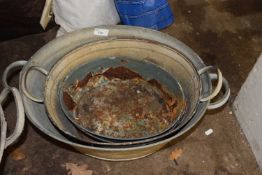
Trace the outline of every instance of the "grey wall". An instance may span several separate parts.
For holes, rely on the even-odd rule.
[[[247,79],[243,85],[234,103],[234,111],[242,129],[246,136],[249,142],[257,160],[262,170],[262,54],[261,54],[255,65],[249,75]]]

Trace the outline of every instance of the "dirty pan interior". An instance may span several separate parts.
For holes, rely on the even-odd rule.
[[[130,141],[146,139],[159,135],[175,127],[182,116],[186,107],[184,102],[185,100],[182,88],[176,79],[167,72],[155,64],[148,61],[139,60],[122,57],[110,57],[106,58],[99,58],[87,64],[80,66],[69,74],[61,83],[59,92],[61,105],[63,110],[69,119],[77,128],[98,140],[107,141]]]

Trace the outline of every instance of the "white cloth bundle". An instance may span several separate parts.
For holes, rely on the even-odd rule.
[[[58,31],[57,36],[63,35],[64,33],[73,31],[81,28],[97,26],[102,25],[114,25],[120,22],[119,16],[115,7],[114,0],[53,0],[53,10],[55,18],[55,22],[60,25],[60,29]]]

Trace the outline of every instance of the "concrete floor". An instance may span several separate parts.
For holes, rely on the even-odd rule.
[[[228,0],[219,1],[215,0],[170,0],[171,5],[176,15],[176,22],[171,26],[163,31],[179,39],[195,50],[205,62],[208,65],[215,65],[221,68],[224,75],[230,83],[232,91],[232,95],[228,104],[221,110],[207,112],[202,121],[187,135],[177,142],[174,142],[164,149],[148,157],[138,160],[127,162],[110,162],[98,160],[82,155],[42,134],[27,121],[25,131],[19,143],[6,151],[0,170],[0,174],[7,175],[26,175],[67,174],[65,163],[73,163],[81,165],[87,165],[89,170],[92,170],[94,175],[100,174],[119,175],[125,175],[129,174],[136,175],[157,175],[161,174],[166,175],[225,175],[229,174],[238,175],[257,175],[262,173],[259,169],[252,152],[245,138],[231,109],[232,103],[241,86],[262,50],[262,5],[261,1]],[[55,28],[45,33],[28,36],[0,43],[0,74],[2,75],[3,69],[10,63],[16,60],[23,59],[27,59],[42,46],[54,37],[56,29]],[[7,102],[5,109],[7,116],[11,131],[14,124],[15,113],[13,102]],[[177,164],[170,160],[169,155],[176,149],[182,149],[182,156],[177,160]],[[19,151],[22,156],[22,160],[18,160],[14,153],[14,148],[19,148]],[[213,134],[206,136],[204,132],[210,128],[214,130]],[[14,86],[18,84],[17,76],[11,80]]]

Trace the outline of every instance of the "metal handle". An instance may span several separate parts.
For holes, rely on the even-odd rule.
[[[15,142],[21,134],[22,133],[25,121],[25,117],[24,108],[21,95],[20,94],[18,89],[14,87],[11,88],[7,87],[1,92],[0,97],[0,104],[2,105],[3,102],[9,94],[10,92],[13,94],[15,102],[17,109],[17,120],[15,128],[13,133],[7,138],[6,137],[6,142],[5,147],[7,147]]]
[[[4,70],[2,78],[3,86],[6,87],[10,87],[7,82],[7,78],[12,69],[18,67],[22,67],[27,64],[27,61],[23,60],[18,61],[14,62],[7,66],[8,67]]]
[[[21,88],[25,96],[35,102],[42,103],[44,102],[44,99],[39,97],[35,97],[35,96],[30,94],[28,90],[26,80],[27,82],[27,77],[30,71],[34,70],[38,71],[46,76],[48,75],[48,71],[41,67],[39,66],[33,65],[29,67],[26,71],[24,75],[26,76],[21,80],[21,86],[22,84]]]
[[[222,89],[225,92],[223,92],[224,94],[218,101],[210,103],[207,108],[207,109],[211,110],[212,109],[216,109],[223,106],[228,100],[230,96],[231,93],[228,82],[225,78],[223,78]],[[218,75],[216,74],[212,74],[213,73],[209,74],[209,75],[211,79],[212,80],[216,80],[218,79]]]
[[[21,134],[23,130],[25,121],[25,117],[24,108],[21,95],[20,94],[18,89],[13,87],[10,87],[7,82],[7,78],[12,69],[18,67],[24,66],[27,62],[28,61],[20,60],[22,61],[18,61],[14,62],[7,66],[7,67],[4,71],[2,79],[4,88],[0,95],[0,113],[1,133],[0,154],[0,164],[1,162],[4,150],[6,148],[12,144],[18,139]],[[17,119],[15,128],[13,132],[10,136],[6,138],[7,130],[7,123],[5,119],[4,112],[2,106],[3,103],[8,96],[10,92],[13,94],[15,102],[17,109],[17,113],[16,115]]]
[[[221,90],[223,82],[223,78],[222,73],[219,68],[217,68],[212,66],[208,66],[206,67],[205,67],[202,69],[198,71],[199,76],[200,75],[207,72],[207,71],[211,70],[215,70],[217,71],[218,81],[216,86],[214,90],[209,96],[205,97],[201,97],[200,100],[202,102],[210,101],[211,100],[218,95]]]
[[[13,88],[8,87],[4,87],[6,88],[1,92],[0,97],[0,108],[1,128],[1,136],[0,155],[0,162],[1,160],[4,149],[11,145],[11,144],[15,143],[21,134],[23,130],[25,121],[25,117],[24,108],[21,95],[20,94],[17,88],[11,87]],[[6,138],[6,135],[7,125],[4,115],[4,113],[2,108],[2,104],[3,102],[9,94],[10,92],[13,94],[15,101],[17,109],[17,113],[16,115],[17,119],[15,128],[13,132],[10,136]]]
[[[0,164],[2,159],[2,158],[6,143],[6,139],[7,125],[4,115],[4,114],[1,104],[0,107],[0,116],[1,130],[0,151]]]
[[[17,67],[22,67],[27,64],[27,61],[23,60],[18,60],[20,61],[16,61],[7,66],[3,73],[2,80],[3,86],[5,87],[1,93],[0,96],[0,109],[1,121],[1,125],[3,125],[3,128],[8,126],[7,125],[4,115],[4,113],[2,108],[2,104],[11,91],[12,95],[13,93],[14,98],[17,108],[17,120],[16,125],[14,131],[9,137],[5,139],[5,148],[14,143],[18,138],[21,134],[23,130],[25,119],[24,109],[22,99],[20,94],[17,88],[11,87],[8,85],[7,80],[11,70]],[[0,132],[5,132],[4,129],[1,128],[2,131]],[[2,141],[2,136],[1,139]]]

